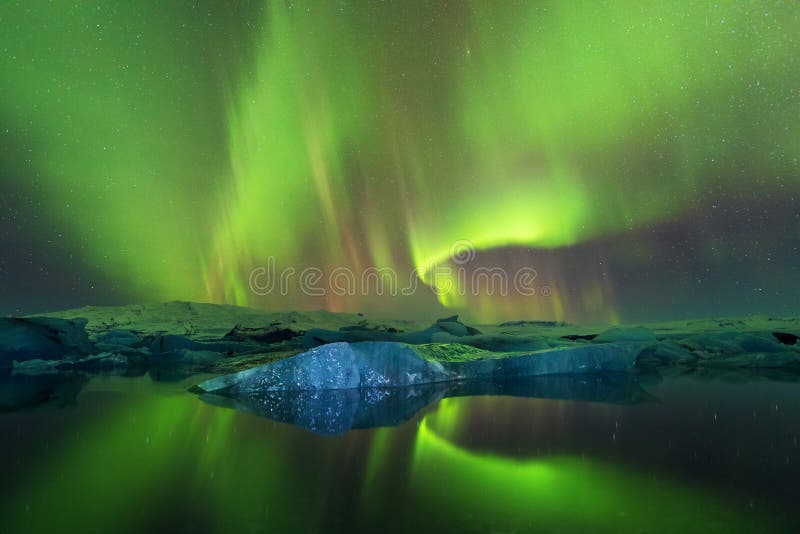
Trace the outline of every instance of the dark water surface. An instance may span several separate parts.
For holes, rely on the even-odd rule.
[[[800,385],[795,381],[718,376],[642,380],[648,398],[595,402],[500,395],[452,396],[432,403],[397,426],[357,430],[333,437],[245,412],[214,406],[185,391],[199,379],[157,383],[150,378],[97,377],[90,380],[78,378],[39,389],[19,379],[2,381],[0,508],[0,532],[142,532],[151,530],[205,532],[564,532],[800,532]]]

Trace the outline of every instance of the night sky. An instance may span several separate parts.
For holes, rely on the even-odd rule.
[[[795,1],[725,1],[335,2],[52,2],[30,0],[0,4],[0,314],[31,313],[83,305],[185,300],[240,304],[273,309],[326,309],[398,316],[461,314],[470,320],[549,319],[589,322],[637,321],[746,313],[797,314],[800,297],[800,8]],[[249,274],[272,257],[283,267],[353,270],[391,266],[405,282],[416,268],[424,284],[411,296],[303,295],[299,290],[259,297],[248,289]],[[431,265],[536,270],[536,295],[458,294],[459,279],[445,279],[452,291],[432,293]],[[468,265],[449,257],[454,245],[469,242],[477,250]]]

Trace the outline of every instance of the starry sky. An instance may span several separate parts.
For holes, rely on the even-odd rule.
[[[777,1],[428,1],[53,2],[30,0],[0,4],[0,314],[30,313],[89,304],[117,304],[181,299],[279,309],[325,309],[397,316],[438,316],[457,312],[472,321],[543,319],[606,323],[754,313],[797,314],[800,300],[800,10],[795,2]],[[419,290],[407,295],[343,294],[331,290],[329,273],[342,268],[359,275],[369,268],[392,268],[401,282],[419,278]],[[249,288],[252,270],[265,265],[273,257],[278,270],[314,268],[323,273],[321,295],[294,288],[259,296]],[[499,294],[463,286],[480,269],[535,270],[535,294]],[[439,266],[463,269],[467,276],[432,277]],[[452,253],[467,244],[467,261]]]

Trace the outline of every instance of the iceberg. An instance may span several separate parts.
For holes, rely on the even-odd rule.
[[[611,372],[629,372],[635,368],[637,357],[645,345],[638,343],[611,343],[579,346],[561,349],[518,353],[496,353],[456,344],[412,345],[396,342],[365,342],[353,343],[339,342],[320,346],[295,356],[235,373],[214,378],[201,383],[198,388],[205,393],[222,392],[231,395],[256,394],[268,391],[293,391],[403,387],[434,383],[470,380],[498,381],[545,375],[566,375]]]

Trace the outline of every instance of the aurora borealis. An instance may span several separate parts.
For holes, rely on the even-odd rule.
[[[284,309],[321,308],[395,315],[440,315],[446,306],[476,320],[531,319],[608,322],[715,314],[794,313],[800,300],[800,128],[800,7],[789,1],[447,2],[101,2],[72,4],[34,0],[0,5],[0,247],[0,302],[5,313],[79,305],[181,299]],[[548,296],[439,295],[423,290],[409,296],[259,295],[248,290],[248,274],[273,256],[280,267],[363,270],[390,267],[406,280],[416,267],[423,278],[430,263],[447,263],[452,244],[465,240],[476,245],[475,265],[508,269],[533,266]]]

